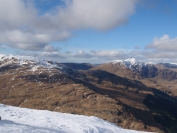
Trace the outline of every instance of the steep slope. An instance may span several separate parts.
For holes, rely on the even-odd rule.
[[[138,81],[126,79],[127,78],[122,78],[108,72],[99,70],[93,71],[94,70],[85,72],[86,80],[90,82],[98,87],[97,90],[100,93],[105,94],[114,99],[117,100],[121,101],[122,105],[127,108],[127,112],[131,112],[136,119],[132,120],[135,122],[135,120],[139,120],[146,125],[145,126],[144,128],[148,128],[148,126],[152,126],[161,128],[160,127],[161,124],[164,127],[166,132],[176,132],[177,122],[177,112],[176,114],[177,106],[177,100],[169,96],[163,92],[153,88],[149,88],[145,86],[145,85]],[[120,124],[125,124],[127,125],[131,123],[126,123],[126,119],[125,122]],[[130,119],[127,121],[131,121],[132,116],[128,116]],[[136,126],[139,124],[135,124]],[[125,125],[121,125],[121,126],[125,126]]]

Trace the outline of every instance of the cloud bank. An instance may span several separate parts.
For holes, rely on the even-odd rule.
[[[38,51],[46,49],[46,46],[50,45],[51,42],[56,41],[62,41],[68,39],[71,35],[73,30],[86,29],[90,28],[95,29],[99,31],[105,31],[120,25],[127,21],[129,16],[133,13],[135,9],[135,5],[137,0],[80,0],[63,0],[65,6],[59,5],[52,10],[47,11],[43,14],[39,14],[39,9],[36,8],[34,0],[33,1],[27,0],[0,0],[0,44],[6,45],[10,47],[26,50]]]
[[[163,36],[159,38],[155,37],[152,43],[146,46],[146,49],[153,49],[163,51],[177,51],[177,37],[176,37],[172,39],[167,35],[163,35]]]
[[[165,60],[173,61],[177,56],[177,37],[171,39],[168,34],[161,37],[155,37],[150,44],[147,45],[144,50],[139,49],[127,51],[127,50],[97,50],[83,51],[81,48],[77,53],[69,52],[62,52],[58,49],[49,44],[53,42],[58,42],[66,40],[72,37],[72,31],[83,29],[93,29],[99,31],[106,31],[123,24],[127,22],[130,15],[134,13],[136,4],[138,0],[63,0],[57,5],[41,13],[39,7],[35,4],[44,5],[50,5],[51,0],[0,0],[0,47],[4,48],[8,47],[20,49],[28,51],[33,51],[31,55],[43,57],[49,57],[63,59],[67,59],[71,58],[78,59],[86,59],[88,60],[97,59],[99,62],[101,59],[106,60],[123,59],[133,57],[142,60],[160,61]],[[25,52],[25,54],[30,54],[30,52]]]

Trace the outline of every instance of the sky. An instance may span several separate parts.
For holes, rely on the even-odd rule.
[[[117,60],[131,58],[135,58],[140,61],[147,62],[166,62],[177,63],[177,0],[98,0],[12,0],[0,0],[0,54],[7,54],[32,56],[47,59],[54,60],[60,62],[74,62],[79,63],[84,62],[96,64]]]

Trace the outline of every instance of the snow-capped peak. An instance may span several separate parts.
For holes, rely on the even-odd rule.
[[[140,62],[134,58],[129,58],[125,60],[124,61],[131,64],[132,65],[137,65],[141,63],[142,62]]]
[[[134,58],[127,58],[129,59],[121,60],[115,60],[111,62],[108,62],[114,64],[114,65],[118,64],[122,65],[127,68],[129,68],[133,70],[135,66],[142,66],[146,64],[144,63],[139,61]]]
[[[41,60],[41,59],[29,56],[22,56],[6,55],[0,55],[0,67],[5,67],[9,65],[14,66],[14,65],[22,67],[28,65],[31,69],[28,71],[32,71],[34,72],[38,70],[40,68],[42,70],[48,70],[50,71],[52,69],[58,70],[63,72],[66,73],[66,70],[69,69],[69,68],[62,64],[57,63],[57,62],[46,60]]]
[[[142,62],[140,62],[134,58],[127,58],[129,59],[121,60],[115,60],[111,62],[115,64],[118,63],[123,63],[127,64],[136,65],[140,63]]]

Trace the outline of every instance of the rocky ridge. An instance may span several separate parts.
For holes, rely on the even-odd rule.
[[[158,64],[152,63],[146,63],[140,62],[137,60],[133,58],[133,59],[122,60],[118,60],[102,64],[91,69],[94,70],[103,70],[117,75],[118,76],[125,77],[129,79],[136,80],[137,80],[145,84],[146,86],[156,88],[163,91],[172,96],[176,97],[177,95],[177,90],[176,86],[177,82],[177,65],[168,63],[156,63]]]

